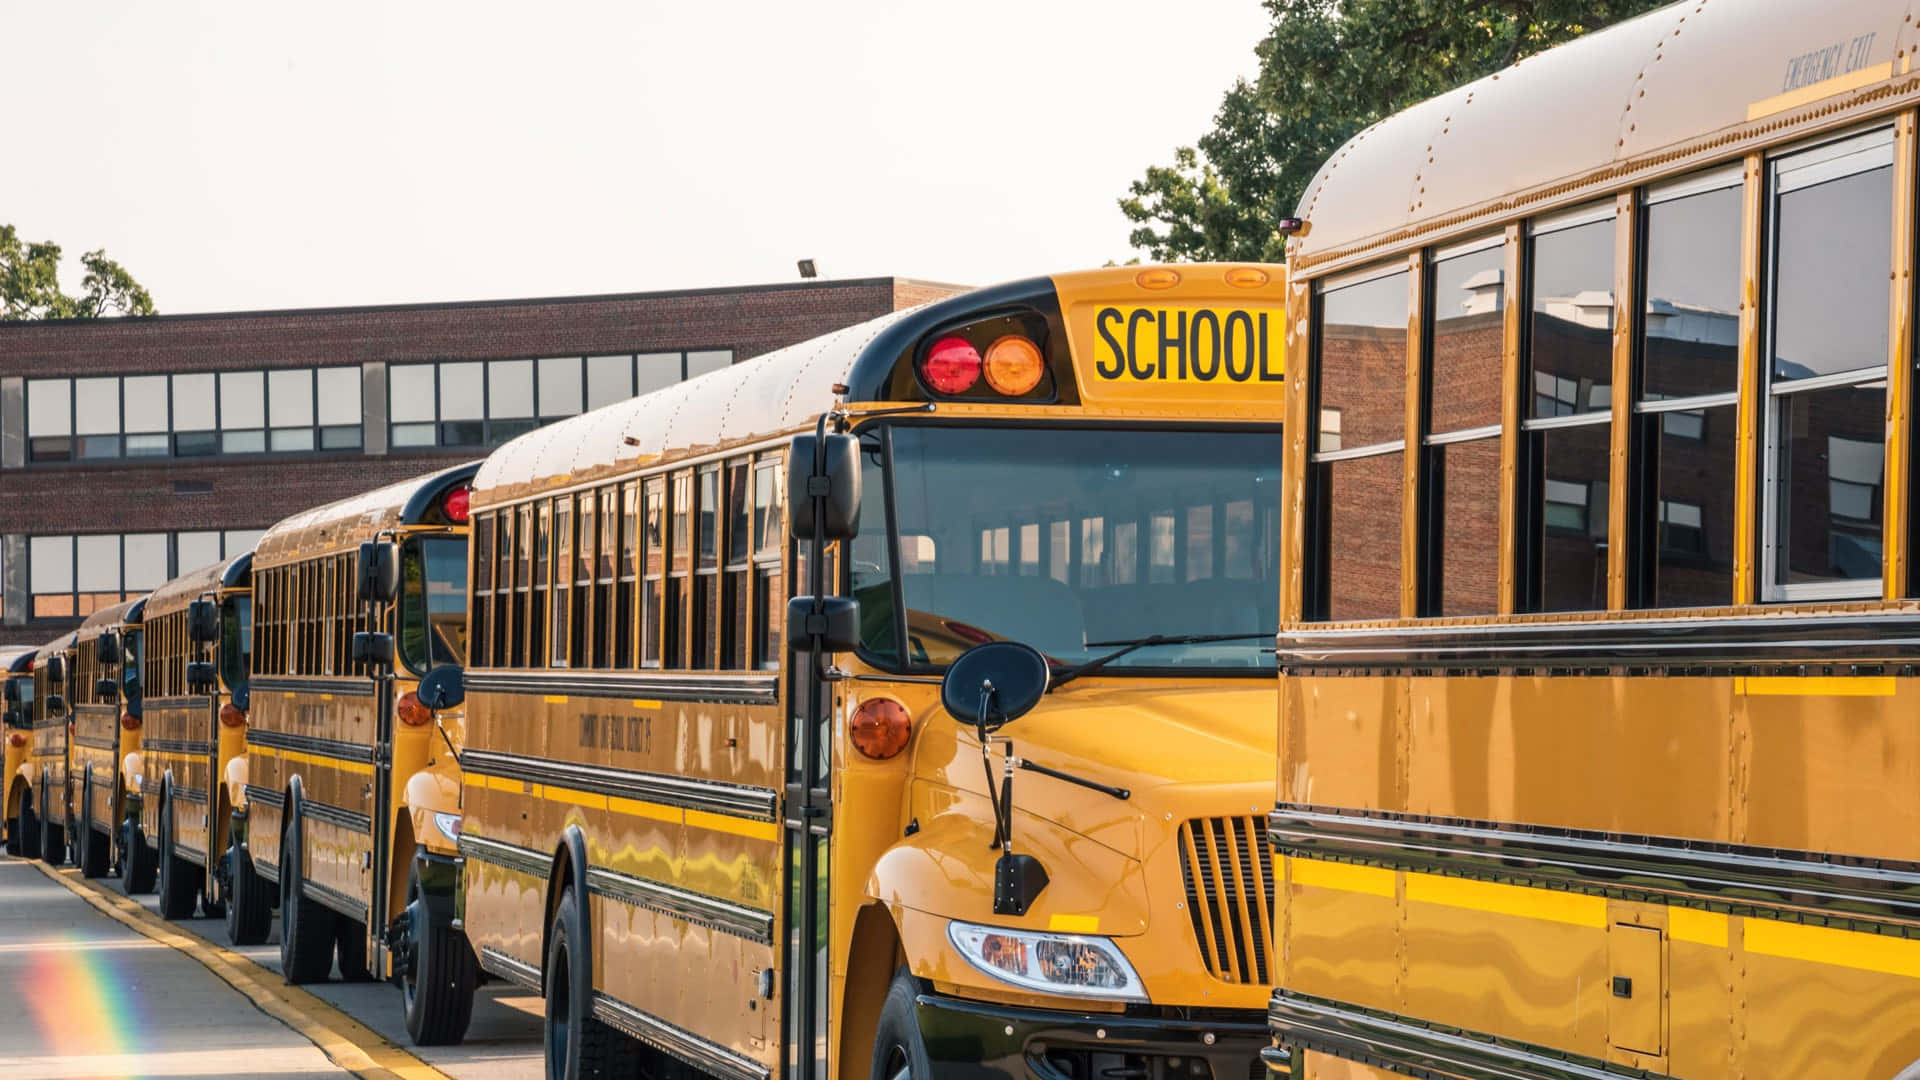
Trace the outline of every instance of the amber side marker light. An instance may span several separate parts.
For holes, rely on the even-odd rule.
[[[228,703],[223,704],[219,712],[219,721],[223,727],[234,728],[243,727],[246,723],[246,713],[230,702]]]
[[[863,702],[855,709],[849,724],[849,734],[854,746],[866,757],[877,760],[887,760],[900,754],[908,744],[911,733],[911,717],[903,705],[889,698],[872,698]]]
[[[988,347],[984,362],[985,381],[997,392],[1006,396],[1019,396],[1028,393],[1038,385],[1044,373],[1045,363],[1038,346],[1025,336],[1010,334],[998,338]]]
[[[1246,267],[1228,269],[1223,276],[1224,281],[1231,286],[1242,288],[1257,288],[1267,284],[1271,278],[1264,270]]]
[[[141,718],[128,711],[123,711],[120,720],[120,725],[124,731],[132,732],[140,730],[142,723]]]
[[[9,744],[16,749],[24,748],[27,744],[27,738],[23,733],[15,732],[9,735]]]
[[[400,697],[396,703],[396,714],[401,721],[411,726],[425,726],[431,724],[433,719],[433,711],[423,704],[416,693],[410,691]]]
[[[1140,271],[1136,276],[1136,284],[1142,288],[1154,290],[1162,290],[1179,285],[1181,278],[1177,271],[1165,268],[1157,268]]]

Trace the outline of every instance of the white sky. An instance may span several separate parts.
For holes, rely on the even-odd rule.
[[[790,280],[797,257],[815,257],[825,277],[895,275],[980,284],[1128,258],[1127,223],[1114,204],[1131,180],[1204,132],[1232,79],[1256,73],[1253,49],[1268,26],[1259,0],[961,0],[841,0],[680,3],[77,3],[0,0],[13,117],[0,147],[0,222],[63,245],[72,266],[81,251],[104,247],[149,288],[163,313],[590,293]]]

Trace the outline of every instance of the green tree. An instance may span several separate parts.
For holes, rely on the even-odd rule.
[[[1172,164],[1151,166],[1118,203],[1134,227],[1129,243],[1160,261],[1213,260],[1281,260],[1284,248],[1275,223],[1292,213],[1317,167],[1359,130],[1401,109],[1510,65],[1520,58],[1662,5],[1670,0],[1264,0],[1274,27],[1256,48],[1261,70],[1254,81],[1240,80],[1228,91],[1210,130],[1193,146],[1176,149]]]
[[[126,270],[99,249],[80,256],[84,273],[79,296],[63,293],[57,278],[63,249],[51,242],[22,242],[15,227],[0,224],[0,320],[21,320],[67,318],[96,318],[107,314],[148,315],[156,313],[150,294]]]

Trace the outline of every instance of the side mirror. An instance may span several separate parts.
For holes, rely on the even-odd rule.
[[[357,575],[355,599],[357,603],[371,602],[381,604],[391,603],[398,595],[399,575],[397,544],[381,541],[366,541],[359,546],[356,565]]]
[[[971,647],[951,664],[941,684],[942,705],[956,720],[993,730],[1025,714],[1038,704],[1049,686],[1051,671],[1043,654],[1028,645],[1012,641],[994,641]]]
[[[250,712],[250,682],[242,681],[239,686],[232,688],[230,692],[230,703],[243,712]]]
[[[217,672],[214,664],[203,661],[195,661],[187,665],[186,678],[190,692],[211,691],[217,684]]]
[[[354,633],[352,641],[352,660],[357,664],[366,664],[383,668],[390,667],[394,664],[395,652],[393,635],[387,633],[362,631]]]
[[[63,656],[55,655],[48,658],[45,667],[46,676],[50,683],[57,684],[64,684],[68,677],[66,662]]]
[[[218,607],[210,600],[196,600],[190,603],[188,611],[188,628],[190,641],[197,644],[216,642],[219,637]]]
[[[141,682],[137,673],[128,672],[124,680],[124,693],[128,702],[136,704],[141,701],[143,694]]]
[[[416,691],[417,697],[423,705],[436,712],[459,707],[464,701],[463,669],[456,665],[442,665],[434,668],[423,677]]]
[[[48,716],[57,717],[67,715],[67,704],[65,698],[59,694],[50,694],[46,699],[46,711]]]
[[[817,522],[822,528],[824,542],[850,540],[858,534],[862,498],[859,437],[846,434],[832,434],[820,439],[813,435],[798,435],[792,442],[787,466],[788,486],[787,498],[789,529],[792,539],[813,541]],[[816,448],[819,452],[819,468],[816,472]]]
[[[118,665],[121,661],[121,644],[119,634],[109,631],[102,634],[95,639],[95,658],[97,663],[103,665]]]
[[[4,701],[9,704],[19,703],[20,693],[18,680],[14,678],[7,678],[4,683]]]
[[[0,724],[7,728],[16,728],[21,726],[19,710],[9,709],[0,715]]]
[[[860,608],[857,600],[845,597],[821,597],[821,612],[815,615],[813,608],[815,598],[810,596],[795,596],[789,601],[787,613],[786,638],[792,652],[818,651],[827,653],[852,651],[858,646],[860,639]]]
[[[101,678],[96,683],[95,690],[96,700],[101,703],[108,704],[113,704],[119,701],[120,688],[117,682],[110,678]]]

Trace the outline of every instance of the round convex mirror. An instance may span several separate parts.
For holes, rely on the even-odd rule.
[[[990,730],[1025,714],[1039,702],[1049,686],[1050,672],[1045,656],[1033,647],[1014,641],[987,642],[970,648],[952,663],[942,682],[942,704],[957,720],[976,725],[983,721],[980,713],[984,703],[987,707],[986,725]],[[991,686],[991,697],[985,692]]]
[[[437,712],[459,706],[464,701],[463,669],[455,665],[444,665],[433,668],[421,681],[416,693],[422,704]]]

